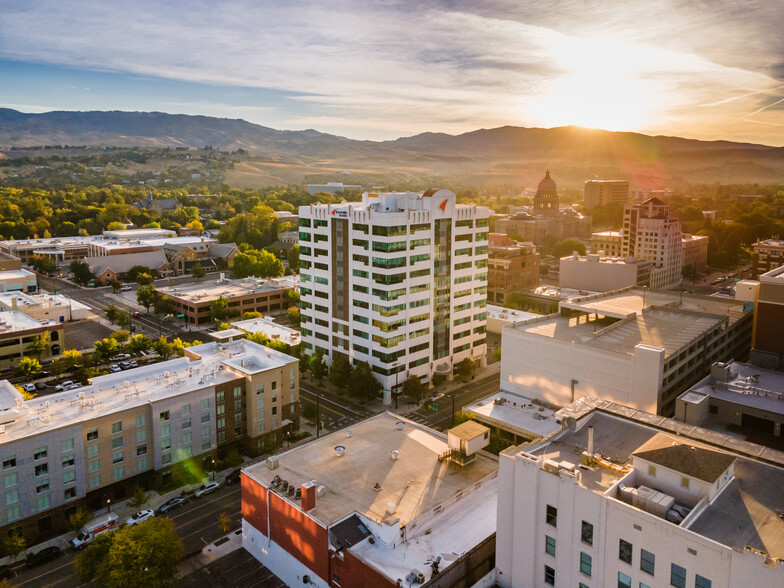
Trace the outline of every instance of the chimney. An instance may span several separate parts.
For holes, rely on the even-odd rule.
[[[303,511],[307,512],[315,508],[316,502],[316,485],[312,482],[308,482],[301,485],[301,506]]]
[[[590,458],[594,455],[594,433],[593,426],[588,426],[588,446],[587,450]]]

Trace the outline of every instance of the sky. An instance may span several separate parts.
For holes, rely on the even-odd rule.
[[[188,0],[4,0],[0,5],[0,106],[27,112],[58,110],[113,110],[156,111],[235,118],[278,129],[313,129],[357,139],[384,140],[426,132],[458,133],[507,125],[541,127],[572,125],[704,139],[724,139],[782,146],[784,142],[784,5],[781,0],[650,0],[620,1],[554,0],[412,1]]]

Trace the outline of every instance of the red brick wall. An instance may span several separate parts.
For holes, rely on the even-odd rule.
[[[332,587],[338,585],[342,588],[363,588],[368,587],[379,588],[392,587],[396,586],[395,582],[390,581],[387,577],[381,574],[355,557],[349,551],[342,551],[343,559],[337,556],[333,557],[331,563],[331,569],[333,576],[337,582],[331,582]],[[403,581],[403,585],[407,585],[404,578],[399,578]]]
[[[270,537],[277,544],[324,580],[328,582],[329,576],[328,536],[327,529],[319,524],[305,513],[273,492],[270,492]]]
[[[265,536],[269,536],[267,525],[267,489],[244,474],[241,474],[241,479],[242,497],[241,502],[242,518],[247,521]]]

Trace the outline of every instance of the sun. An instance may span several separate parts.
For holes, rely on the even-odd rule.
[[[557,53],[558,72],[546,84],[533,113],[544,126],[556,126],[573,125],[617,131],[636,130],[645,126],[653,117],[660,91],[652,81],[644,78],[643,73],[650,64],[650,56],[637,46],[614,42],[581,39],[565,44]]]

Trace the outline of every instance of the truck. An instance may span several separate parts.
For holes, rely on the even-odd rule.
[[[96,518],[81,529],[81,530],[71,542],[75,549],[82,549],[91,543],[95,537],[103,533],[113,531],[119,528],[118,517],[115,513],[108,513],[104,515]]]

